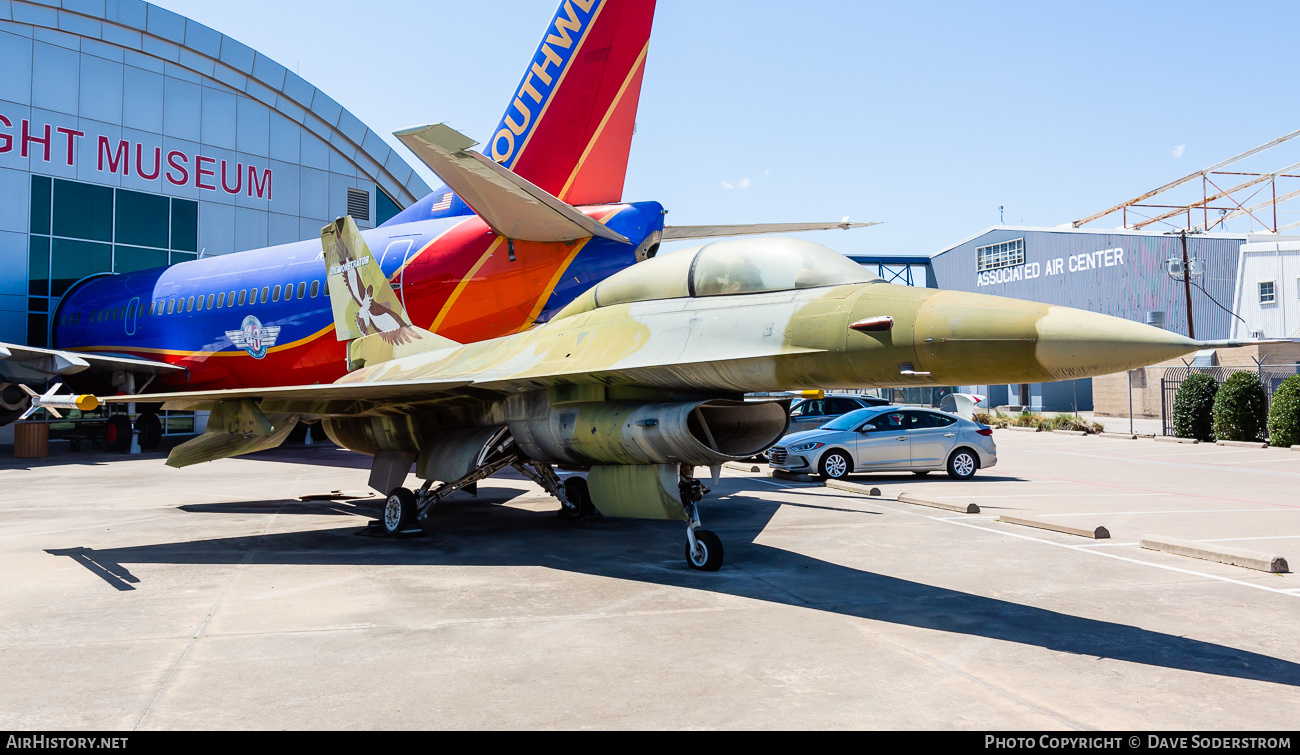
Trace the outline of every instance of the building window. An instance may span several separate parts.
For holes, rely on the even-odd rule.
[[[402,208],[382,190],[376,187],[376,199],[377,209],[376,225],[382,225],[401,212]]]
[[[977,272],[981,272],[1025,264],[1024,243],[1024,238],[1009,241],[977,248]]]
[[[197,250],[197,202],[98,185],[34,175],[31,179],[29,241],[29,314],[47,315],[58,308],[58,300],[77,282],[96,273],[127,273],[169,264],[169,249]],[[28,344],[41,347],[56,345],[50,343],[50,318],[28,318]],[[93,314],[97,322],[123,319],[127,309]],[[151,303],[150,314],[163,314],[163,303]],[[69,322],[78,322],[71,312]]]
[[[1261,305],[1272,305],[1276,303],[1275,285],[1273,281],[1264,281],[1258,283],[1259,289],[1259,300]]]

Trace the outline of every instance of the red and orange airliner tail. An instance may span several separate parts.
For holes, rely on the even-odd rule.
[[[488,153],[495,160],[550,193],[573,205],[613,203],[621,201],[656,0],[563,0],[490,143]]]

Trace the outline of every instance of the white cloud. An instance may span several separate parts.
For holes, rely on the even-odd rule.
[[[742,189],[749,188],[751,184],[751,180],[748,178],[743,178],[738,182],[738,187]]]
[[[1172,151],[1172,155],[1176,158],[1181,158],[1183,154],[1186,145],[1177,145]]]
[[[735,188],[731,183],[724,181],[722,183],[722,187],[727,190],[731,190]]]

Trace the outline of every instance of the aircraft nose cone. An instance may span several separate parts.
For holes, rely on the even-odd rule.
[[[1196,342],[1178,334],[1129,320],[1077,309],[1052,306],[1036,324],[1037,340],[1035,356],[1044,371],[1057,380],[1097,376],[1145,366],[1186,354],[1198,348]]]
[[[1180,335],[1124,319],[1076,309],[1007,298],[957,292],[942,292],[933,296],[919,309],[914,337],[915,350],[922,369],[932,373],[932,382],[943,384],[989,384],[1051,381],[1093,377],[1145,366],[1195,351],[1198,343]]]

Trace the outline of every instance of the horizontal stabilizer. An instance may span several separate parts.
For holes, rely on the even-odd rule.
[[[443,124],[434,124],[395,132],[395,136],[431,169],[497,233],[509,239],[542,242],[566,242],[595,236],[630,244],[628,239],[472,149],[476,142]]]
[[[861,228],[875,225],[879,222],[855,223],[844,221],[836,223],[777,223],[730,225],[672,226],[664,226],[662,240],[667,241],[779,233],[786,233],[825,230]]]

